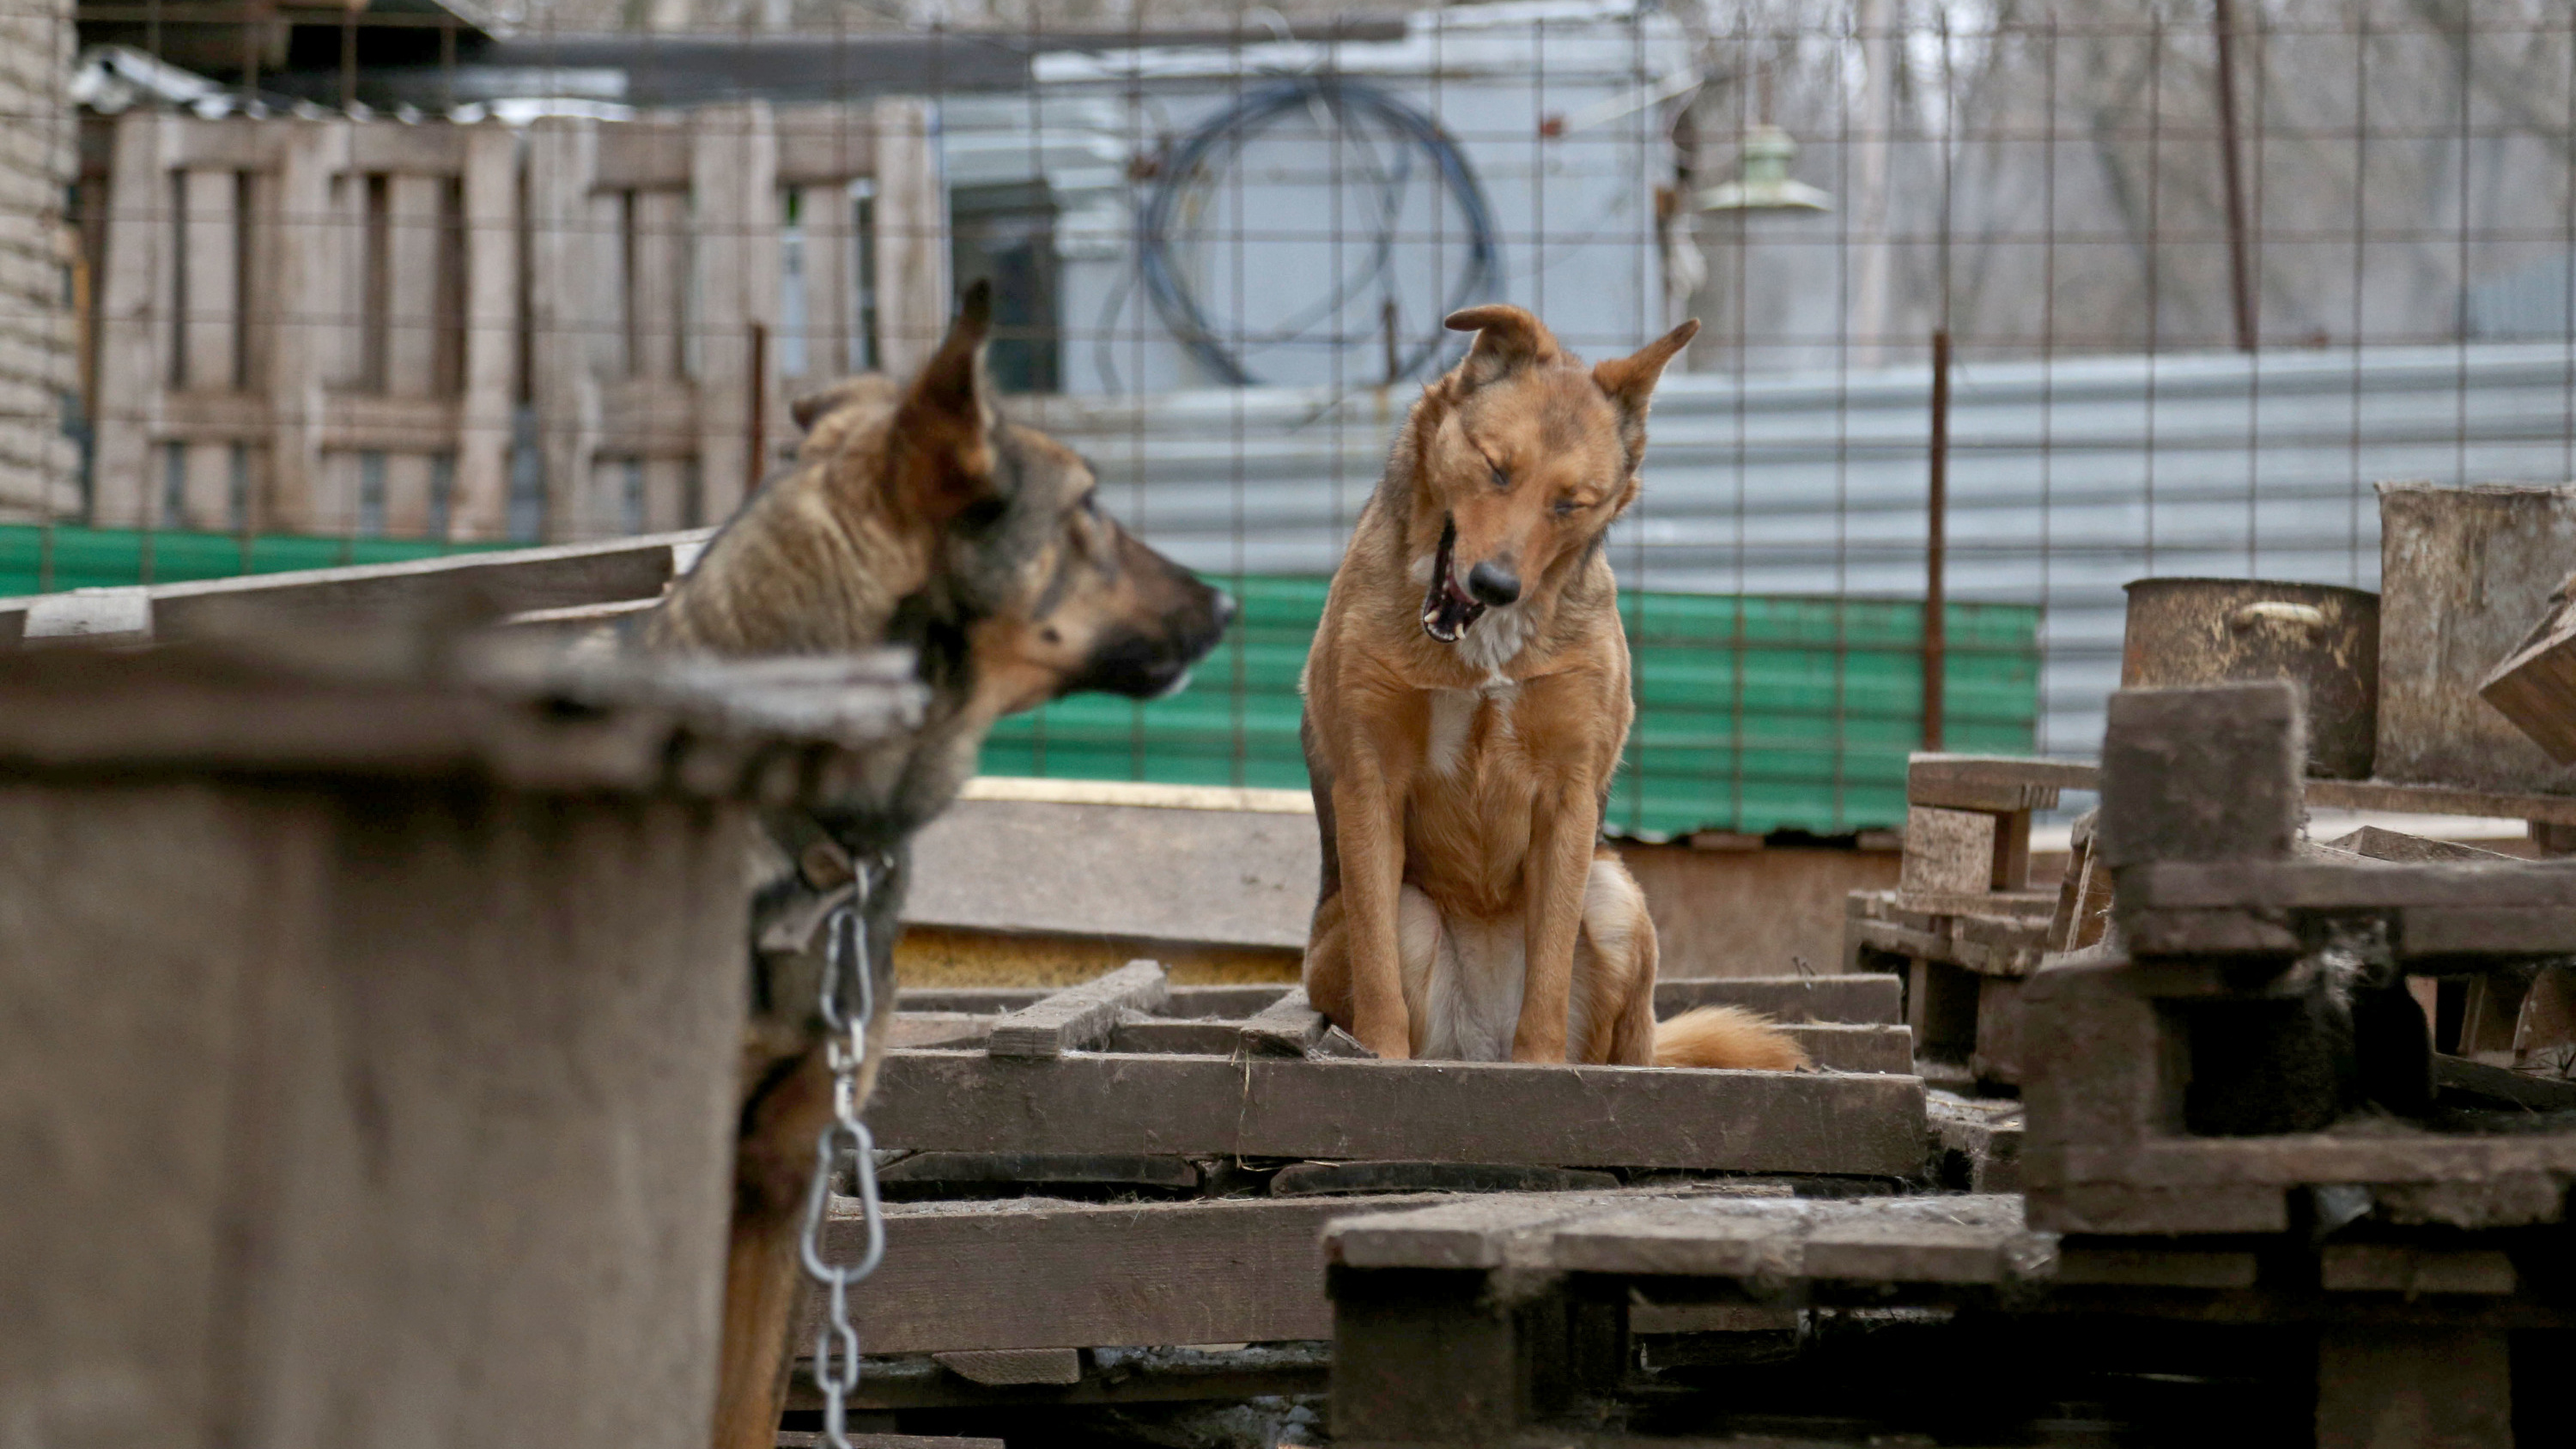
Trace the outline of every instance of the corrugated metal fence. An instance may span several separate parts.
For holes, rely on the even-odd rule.
[[[2148,575],[2254,576],[2377,586],[2377,480],[2564,481],[2576,476],[2576,345],[2555,342],[2251,354],[2130,356],[1959,364],[1954,371],[1948,580],[1951,599],[2042,606],[2041,749],[2082,756],[2097,749],[2103,697],[2116,683],[2124,582]],[[1615,529],[1613,556],[1627,588],[1676,593],[1922,598],[1930,372],[1919,367],[1770,377],[1668,376],[1655,399],[1644,501]],[[1381,469],[1388,433],[1411,393],[1256,390],[1119,400],[1025,397],[1014,409],[1082,446],[1104,473],[1112,505],[1151,540],[1197,568],[1220,575],[1327,573]]]

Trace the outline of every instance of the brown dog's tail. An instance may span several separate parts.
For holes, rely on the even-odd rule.
[[[1656,1066],[1787,1071],[1811,1065],[1806,1051],[1764,1014],[1733,1006],[1703,1006],[1658,1023],[1654,1035],[1654,1062]]]

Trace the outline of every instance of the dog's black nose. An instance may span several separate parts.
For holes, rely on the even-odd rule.
[[[1490,607],[1506,606],[1516,601],[1521,591],[1520,580],[1511,571],[1491,561],[1478,563],[1471,571],[1467,580],[1468,590],[1475,599]]]
[[[1231,594],[1220,591],[1215,594],[1213,612],[1216,631],[1221,635],[1240,613],[1240,604]]]

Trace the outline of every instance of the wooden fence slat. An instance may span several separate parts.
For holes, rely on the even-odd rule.
[[[435,363],[437,355],[437,283],[442,260],[442,179],[412,174],[392,174],[388,179],[387,282],[384,392],[400,397],[429,397],[438,391]]]
[[[385,534],[392,537],[416,538],[427,535],[431,514],[432,461],[429,455],[416,452],[396,452],[387,454],[385,465]]]
[[[856,261],[853,202],[846,183],[804,186],[798,190],[804,240],[802,261],[806,280],[805,369],[794,385],[781,385],[782,395],[815,390],[858,369],[864,347],[854,347],[852,335],[856,304],[852,291]]]
[[[945,183],[931,132],[928,102],[897,98],[877,101],[874,108],[876,187],[873,215],[878,358],[882,369],[901,378],[918,369],[935,349],[946,328],[951,299]]]
[[[613,315],[597,311],[588,302],[603,281],[600,258],[622,256],[625,242],[617,228],[602,231],[592,193],[599,141],[598,124],[592,120],[560,118],[540,121],[529,130],[527,181],[530,289],[528,325],[533,374],[529,382],[539,419],[546,493],[546,532],[552,539],[578,536],[586,518],[585,501],[601,430],[601,383],[593,352],[613,330]]]
[[[1131,1153],[1445,1161],[1911,1176],[1925,1164],[1924,1086],[1914,1076],[1789,1074],[1477,1063],[1078,1054],[1030,1062],[971,1052],[928,1050],[889,1053],[868,1115],[881,1147],[993,1152]]]
[[[697,361],[699,486],[708,517],[728,517],[754,483],[749,456],[753,368],[765,372],[761,395],[773,399],[779,291],[779,213],[776,188],[777,142],[773,112],[765,101],[703,108],[693,116],[694,273],[699,301],[693,339]],[[755,324],[768,330],[768,346],[755,358],[750,333]]]
[[[325,411],[324,372],[330,353],[326,320],[337,283],[340,258],[331,233],[329,148],[334,141],[345,147],[347,123],[293,121],[279,152],[279,168],[268,191],[275,207],[267,231],[265,286],[274,312],[267,326],[265,385],[270,408],[267,485],[252,501],[254,528],[306,533],[316,529]]]
[[[164,160],[174,119],[138,108],[117,119],[100,306],[98,434],[93,505],[95,520],[105,526],[137,526],[146,520],[154,485],[153,432],[168,371],[167,275],[169,186]]]
[[[184,241],[176,262],[183,270],[186,307],[182,380],[189,391],[232,392],[237,386],[238,276],[236,203],[239,172],[202,169],[183,172],[185,201]]]
[[[489,122],[470,131],[465,149],[463,191],[467,281],[461,419],[455,450],[454,492],[449,517],[449,537],[462,540],[497,539],[507,534],[511,446],[514,435],[515,371],[518,354],[519,209],[517,141],[505,127]]]

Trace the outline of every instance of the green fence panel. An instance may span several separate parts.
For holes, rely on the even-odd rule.
[[[1922,605],[1902,601],[1629,593],[1621,600],[1636,664],[1637,722],[1611,798],[1609,825],[1638,834],[1669,835],[1696,830],[1844,832],[1902,826],[1906,758],[1920,743]],[[1306,577],[1242,580],[1243,622],[1179,695],[1148,704],[1082,695],[1003,722],[987,741],[980,766],[988,774],[1305,788],[1296,682],[1321,611],[1327,583]],[[1948,662],[1944,691],[1946,745],[1962,752],[2025,753],[2034,747],[2038,694],[2037,607],[1955,602],[1947,606]]]
[[[1637,721],[1610,801],[1609,825],[1635,834],[1666,835],[1701,829],[1838,833],[1903,824],[1905,758],[1920,742],[1922,606],[1904,601],[1626,593],[1621,604],[1636,665]],[[987,741],[980,764],[986,774],[1304,788],[1297,685],[1328,587],[1323,578],[1256,577],[1229,583],[1244,604],[1240,623],[1182,693],[1150,704],[1082,695],[1003,722]],[[0,525],[0,596],[415,559],[509,544],[451,545],[406,541],[218,534]],[[2036,739],[2039,610],[2032,605],[1949,604],[1945,743],[1955,751],[2027,753]]]
[[[0,525],[0,597],[82,588],[177,582],[350,565],[396,562],[521,545],[502,543],[448,544],[410,540],[270,535],[244,537],[223,533],[97,529],[73,526]]]

